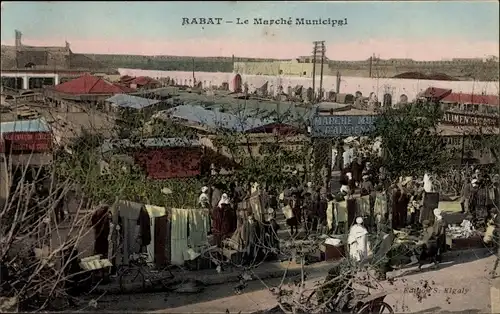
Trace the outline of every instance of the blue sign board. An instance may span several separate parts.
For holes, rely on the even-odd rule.
[[[374,124],[377,117],[376,115],[349,115],[337,116],[317,115],[312,118],[311,125],[311,137],[320,137],[327,138],[331,137],[354,136],[358,136],[368,134],[374,130]]]

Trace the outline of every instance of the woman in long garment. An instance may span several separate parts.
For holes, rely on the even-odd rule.
[[[297,220],[297,224],[301,225],[300,224],[302,223],[303,213],[302,208],[303,202],[301,198],[300,197],[300,192],[297,191],[297,192],[292,195],[292,209],[293,213]]]
[[[436,264],[441,262],[442,258],[442,254],[446,251],[446,233],[447,225],[443,218],[441,214],[442,213],[440,209],[436,208],[433,212],[435,217],[434,225],[433,227],[434,231],[434,235],[436,238],[436,244],[437,248],[434,260]]]
[[[318,224],[320,228],[320,232],[324,233],[329,231],[331,227],[328,227],[327,220],[328,198],[326,191],[321,190],[320,193],[319,200],[318,213],[317,211],[318,220]]]
[[[292,193],[291,199],[289,201],[287,205],[287,206],[291,207],[291,215],[286,215],[286,222],[289,227],[290,227],[290,231],[292,236],[298,233],[298,228],[300,219],[301,211],[301,210],[297,194],[296,193]]]
[[[214,236],[215,243],[218,247],[222,247],[223,234],[224,234],[223,230],[224,220],[224,211],[226,211],[222,207],[219,200],[219,205],[215,207],[212,211],[212,233]]]
[[[357,157],[352,163],[351,170],[352,175],[356,185],[361,183],[362,179],[363,164],[362,161],[361,157]]]
[[[231,205],[228,195],[224,193],[222,196],[218,206],[222,209],[222,223],[221,228],[222,238],[225,239],[231,236],[236,229],[237,223],[237,218],[236,213],[234,209]]]
[[[407,219],[407,213],[409,201],[409,197],[403,187],[396,187],[393,196],[393,222],[392,220],[393,229],[400,229],[405,227]]]

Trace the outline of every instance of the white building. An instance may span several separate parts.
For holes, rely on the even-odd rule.
[[[340,83],[338,89],[339,93],[354,94],[359,91],[364,96],[368,96],[373,92],[381,101],[385,94],[390,94],[393,102],[400,100],[400,95],[406,95],[409,100],[415,99],[417,94],[431,87],[450,89],[455,93],[494,95],[500,94],[499,82],[457,81],[443,81],[421,80],[386,78],[340,77]],[[290,88],[302,85],[305,89],[312,88],[312,78],[302,77],[251,75],[242,75],[233,73],[195,72],[194,76],[197,83],[201,82],[203,87],[220,86],[224,83],[229,84],[230,91],[236,91],[246,85],[248,86],[248,91],[252,92],[267,83],[270,92],[277,94],[281,87],[285,93]],[[148,76],[156,78],[169,78],[181,85],[194,86],[193,72],[167,71],[160,71],[118,68],[120,75],[139,76]],[[337,76],[323,76],[323,92],[337,91]],[[319,75],[316,79],[316,87],[319,91]]]

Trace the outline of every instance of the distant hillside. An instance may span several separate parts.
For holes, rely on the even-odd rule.
[[[87,57],[115,68],[138,68],[148,70],[179,71],[191,71],[193,70],[203,72],[233,72],[233,58],[229,57],[200,57],[178,56],[151,56],[129,55],[99,54],[85,54]],[[234,61],[245,62],[254,62],[277,61],[280,59],[250,58],[236,58],[235,56]]]
[[[480,59],[458,59],[450,61],[417,61],[410,59],[392,59],[384,60],[378,59],[376,60],[344,61],[328,60],[325,75],[334,75],[339,71],[344,76],[368,77],[372,67],[374,77],[392,77],[409,72],[420,72],[428,75],[440,73],[463,80],[473,79],[491,81],[498,81],[498,60],[492,60],[485,62]],[[178,56],[151,56],[129,55],[99,54],[84,54],[89,58],[113,68],[135,68],[149,70],[178,71],[221,72],[233,72],[233,57],[200,57]],[[234,62],[252,62],[279,61],[279,59],[247,58],[234,57]]]
[[[85,54],[90,58],[114,68],[138,68],[148,70],[179,71],[192,71],[192,70],[204,72],[232,72],[233,68],[232,58],[218,57],[210,57],[204,58],[196,57],[192,58],[188,57],[166,56],[150,56],[128,55],[94,54]]]

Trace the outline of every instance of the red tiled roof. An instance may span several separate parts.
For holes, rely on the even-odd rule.
[[[122,90],[122,93],[128,93],[135,92],[135,90],[127,86],[125,86],[119,83],[113,83],[113,85],[114,85]]]
[[[452,93],[442,99],[443,102],[457,103],[468,104],[482,104],[494,106],[499,106],[499,96],[491,95],[478,95],[468,94],[456,93]]]
[[[142,85],[140,86],[151,84],[159,84],[160,82],[150,77],[144,76],[140,76],[135,78],[130,82],[131,84]]]
[[[134,77],[127,75],[125,75],[120,78],[120,82],[125,83],[129,83],[135,79]]]
[[[100,77],[93,76],[86,73],[85,75],[70,81],[55,86],[55,90],[62,93],[78,95],[91,94],[115,94],[127,92],[124,87],[118,86],[112,83],[107,81]]]
[[[440,100],[447,96],[451,94],[452,90],[450,89],[445,89],[432,87],[428,87],[421,95],[422,97],[431,98],[433,98],[437,100]]]

